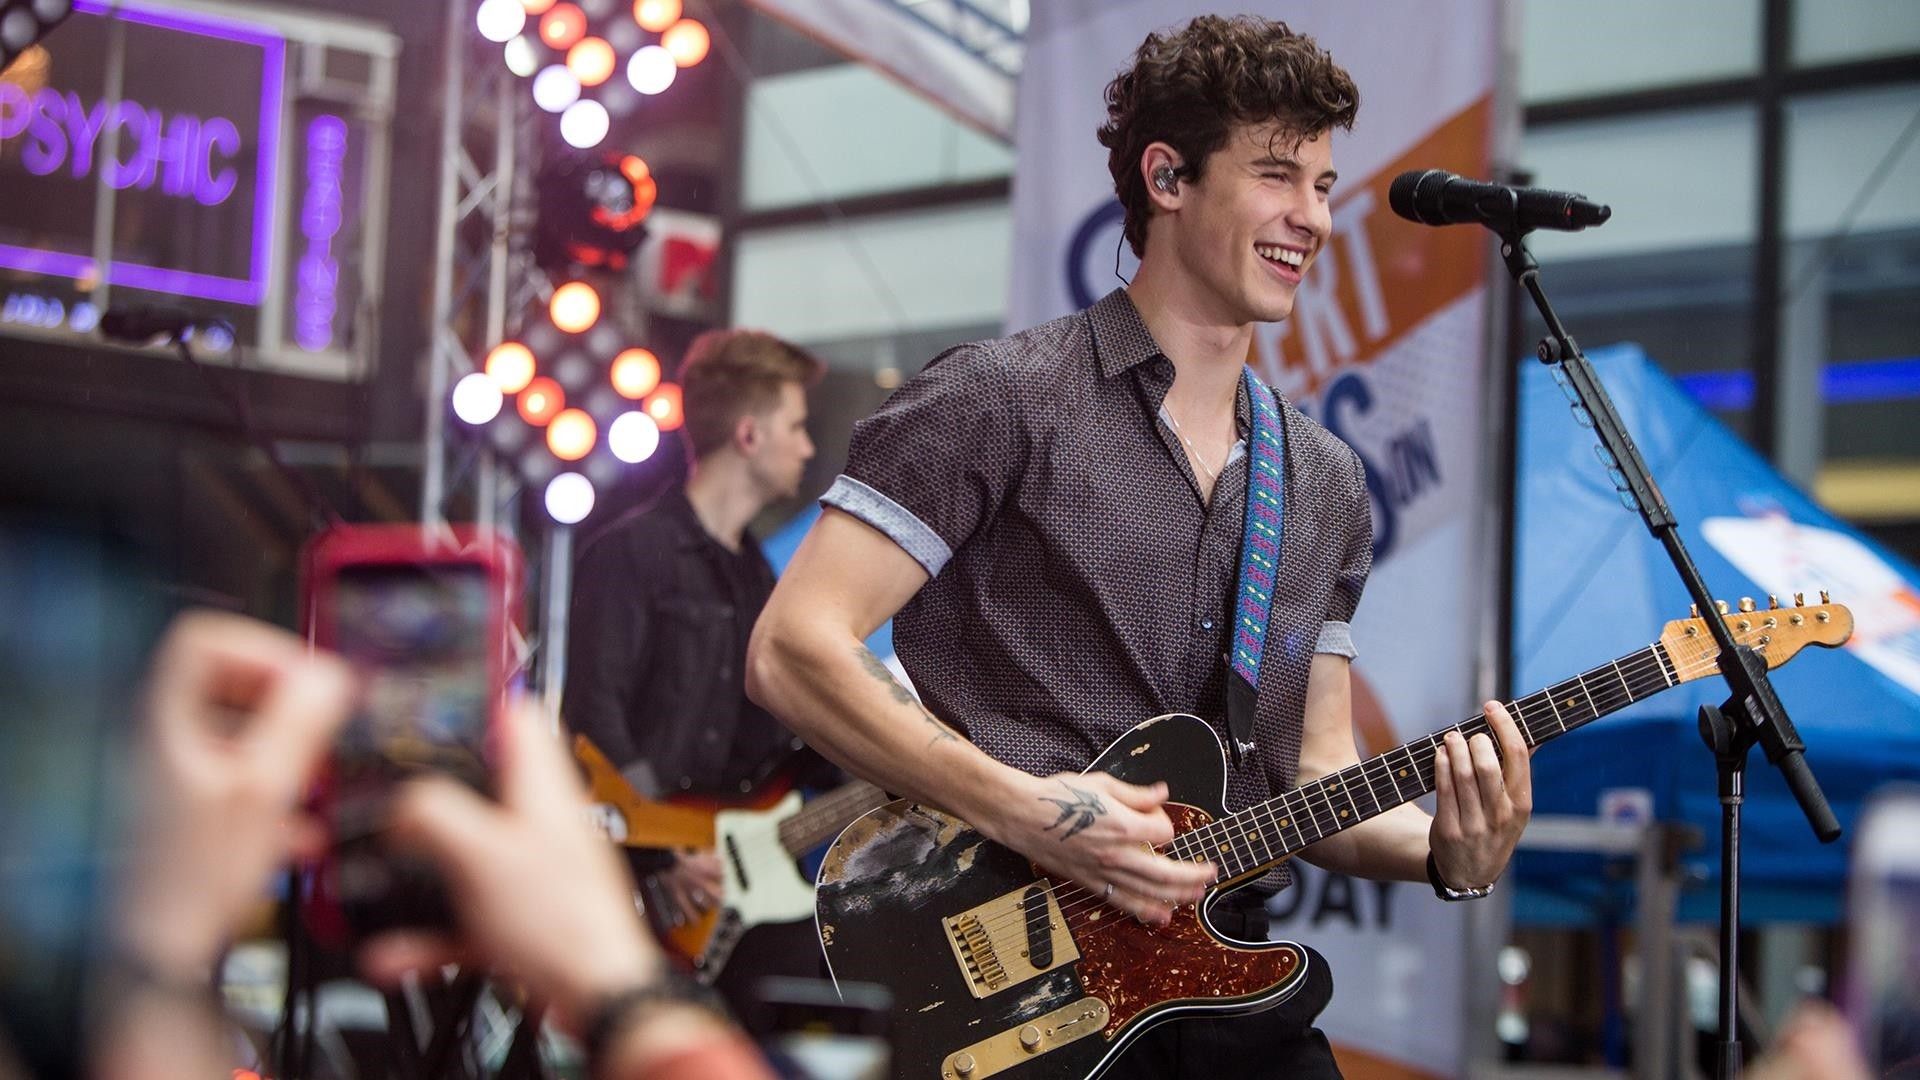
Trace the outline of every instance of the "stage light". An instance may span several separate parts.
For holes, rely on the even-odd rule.
[[[562,2],[556,4],[541,17],[539,31],[541,39],[548,47],[558,51],[564,51],[570,48],[586,34],[587,22],[585,14],[574,3]]]
[[[475,426],[483,425],[494,419],[500,413],[503,403],[503,397],[498,385],[484,373],[474,372],[462,377],[456,384],[451,395],[454,412],[462,421]]]
[[[509,70],[517,76],[524,78],[533,76],[540,69],[540,57],[531,39],[523,34],[506,41],[503,51],[504,59]]]
[[[535,224],[534,249],[536,264],[556,275],[571,275],[573,266],[603,267],[614,271],[626,268],[630,254],[642,243],[647,233],[642,222],[652,207],[657,192],[650,178],[644,193],[639,191],[620,166],[621,158],[611,155],[552,155],[537,178],[539,213]],[[603,359],[613,349],[600,351]]]
[[[673,431],[681,427],[684,421],[682,391],[679,385],[672,383],[663,383],[644,402],[645,411],[663,431]]]
[[[637,50],[629,60],[627,67],[627,79],[634,89],[645,95],[659,94],[668,88],[676,78],[678,66],[672,54],[666,49],[658,45],[650,45]]]
[[[518,342],[508,341],[495,346],[488,354],[484,367],[486,374],[503,394],[514,394],[523,390],[534,377],[536,364],[534,355],[526,346]]]
[[[564,391],[558,383],[550,378],[542,376],[533,379],[519,395],[517,409],[522,419],[533,426],[543,426],[552,420],[554,416],[565,408],[566,399]]]
[[[654,33],[662,32],[679,20],[683,10],[682,0],[636,0],[633,10],[634,20],[641,28]]]
[[[481,35],[488,40],[497,43],[505,43],[519,34],[526,24],[527,13],[518,0],[483,0],[476,11],[476,24]]]
[[[578,100],[581,88],[577,78],[562,65],[551,65],[541,69],[534,78],[532,90],[536,104],[546,112],[559,113]]]
[[[568,408],[555,415],[548,425],[547,432],[548,447],[555,456],[566,461],[576,461],[586,456],[592,449],[597,439],[597,426],[589,414],[579,408]]]
[[[567,53],[566,64],[584,87],[597,86],[606,81],[616,69],[616,59],[612,47],[606,40],[598,37],[587,37],[573,46]]]
[[[661,366],[656,356],[650,351],[643,348],[631,348],[622,352],[615,357],[610,370],[610,380],[615,390],[623,397],[633,400],[640,400],[659,387],[661,376]]]
[[[702,23],[692,19],[682,19],[671,26],[663,34],[661,43],[669,52],[680,67],[691,67],[701,62],[708,54],[711,42],[708,30]]]
[[[595,501],[595,493],[592,483],[582,474],[571,472],[563,472],[556,476],[548,483],[545,493],[545,506],[551,517],[560,524],[573,525],[585,519],[592,511]]]
[[[28,3],[17,0],[0,0],[0,70],[5,68],[68,17],[72,10],[70,0],[32,0]]]
[[[604,105],[595,100],[580,100],[566,107],[561,117],[560,128],[563,139],[570,145],[578,149],[589,149],[604,141],[610,128],[610,117]]]
[[[608,429],[608,446],[616,458],[631,465],[646,461],[657,450],[661,437],[659,428],[654,420],[643,412],[629,411],[616,418]]]
[[[521,0],[522,6],[529,15],[534,16],[542,15],[554,6],[555,0]]]
[[[588,330],[598,319],[601,309],[601,301],[596,291],[584,282],[574,281],[562,285],[556,289],[550,304],[550,316],[555,326],[568,333],[577,334]]]

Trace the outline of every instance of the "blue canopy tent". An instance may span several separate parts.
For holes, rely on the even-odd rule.
[[[1856,616],[1854,639],[1843,649],[1810,648],[1773,674],[1776,688],[1807,745],[1807,757],[1848,835],[1832,845],[1819,844],[1778,774],[1757,748],[1749,757],[1743,824],[1743,915],[1749,922],[1838,920],[1849,840],[1864,798],[1887,781],[1920,779],[1920,573],[1814,504],[1719,423],[1632,345],[1596,350],[1590,357],[1682,526],[1682,537],[1709,585],[1727,602],[1774,593],[1788,606],[1791,591],[1827,589]],[[1513,690],[1524,694],[1637,649],[1656,639],[1666,621],[1686,617],[1690,601],[1661,548],[1622,500],[1595,454],[1596,436],[1576,421],[1551,368],[1527,362],[1521,375],[1517,486]],[[1658,820],[1689,823],[1702,831],[1706,845],[1686,856],[1694,885],[1683,892],[1678,917],[1691,921],[1717,917],[1719,813],[1714,762],[1696,732],[1696,708],[1727,697],[1718,674],[1673,688],[1543,747],[1533,761],[1535,814],[1595,815],[1608,789],[1645,789]],[[1588,923],[1599,908],[1620,911],[1631,899],[1626,884],[1599,872],[1593,856],[1524,851],[1515,864],[1517,921]]]

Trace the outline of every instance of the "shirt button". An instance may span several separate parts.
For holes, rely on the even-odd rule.
[[[1211,619],[1203,619],[1199,624],[1201,629],[1210,630],[1214,628],[1214,621]]]

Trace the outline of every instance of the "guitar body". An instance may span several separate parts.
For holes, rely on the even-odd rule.
[[[1044,877],[1024,856],[990,841],[958,818],[902,800],[870,812],[849,826],[831,846],[818,878],[816,918],[834,980],[883,983],[893,992],[894,1075],[910,1080],[969,1080],[994,1074],[1025,1080],[1097,1077],[1146,1029],[1181,1016],[1256,1012],[1287,1001],[1305,981],[1307,953],[1290,943],[1239,943],[1215,933],[1196,907],[1180,908],[1166,928],[1148,928],[1074,885]],[[1146,721],[1109,746],[1088,768],[1140,785],[1164,780],[1170,787],[1169,813],[1179,834],[1224,817],[1225,761],[1212,729],[1195,717],[1175,714]]]
[[[779,831],[781,824],[799,812],[803,803],[801,792],[792,790],[764,809],[723,809],[713,814],[714,846],[724,870],[725,903],[675,926],[665,926],[666,919],[657,920],[665,944],[704,981],[715,979],[741,936],[754,926],[803,920],[814,912],[814,887],[802,876],[793,855],[785,849]]]

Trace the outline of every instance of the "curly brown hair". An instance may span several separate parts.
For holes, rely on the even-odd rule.
[[[1352,79],[1311,37],[1291,31],[1285,23],[1252,16],[1207,16],[1198,17],[1176,31],[1150,33],[1136,52],[1131,66],[1111,80],[1106,89],[1107,120],[1096,134],[1109,151],[1109,166],[1125,216],[1125,237],[1136,255],[1143,254],[1151,205],[1139,165],[1145,149],[1154,142],[1166,142],[1182,156],[1177,174],[1186,181],[1198,179],[1208,158],[1224,146],[1235,128],[1278,122],[1279,136],[1296,144],[1337,127],[1350,131],[1358,108],[1358,91]]]
[[[680,368],[684,416],[683,436],[696,459],[704,456],[728,443],[736,421],[743,415],[764,413],[778,403],[782,385],[791,382],[807,388],[820,380],[826,367],[818,358],[771,334],[750,330],[713,330],[702,333],[691,343]]]

